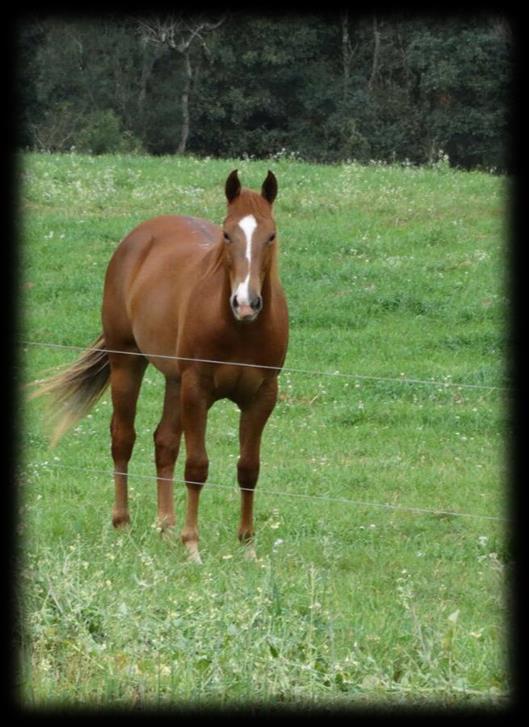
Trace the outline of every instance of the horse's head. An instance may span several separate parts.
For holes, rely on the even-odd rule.
[[[238,321],[250,322],[256,319],[266,303],[262,296],[263,283],[273,262],[276,233],[275,224],[272,214],[272,205],[277,193],[277,181],[273,173],[269,171],[259,194],[250,190],[242,189],[236,169],[227,178],[225,188],[228,205],[228,213],[223,225],[224,247],[224,254],[230,278],[230,303],[233,314]]]

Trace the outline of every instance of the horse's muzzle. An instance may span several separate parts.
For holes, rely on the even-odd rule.
[[[236,294],[232,296],[230,303],[233,313],[236,319],[240,321],[249,322],[253,321],[256,319],[263,307],[263,301],[261,296],[253,296],[249,304],[239,302],[237,295]]]

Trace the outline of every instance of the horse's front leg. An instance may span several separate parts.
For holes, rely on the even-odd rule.
[[[246,546],[246,557],[251,558],[255,557],[253,512],[254,492],[258,479],[260,464],[260,446],[263,429],[276,403],[277,397],[277,376],[264,382],[257,394],[250,404],[241,410],[239,437],[240,441],[240,455],[238,463],[238,481],[241,493],[241,516],[238,534],[240,542]]]
[[[181,420],[184,433],[186,448],[185,478],[187,489],[187,506],[184,526],[181,532],[181,538],[187,549],[190,561],[201,562],[198,546],[199,537],[198,524],[198,512],[200,493],[207,479],[209,463],[205,443],[207,413],[209,406],[207,393],[202,388],[197,377],[190,371],[188,375],[183,375],[181,389]]]

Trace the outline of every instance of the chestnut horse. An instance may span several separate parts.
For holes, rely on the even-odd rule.
[[[259,473],[261,435],[276,402],[278,375],[286,356],[288,333],[287,303],[278,275],[276,226],[271,208],[277,193],[277,178],[269,171],[259,193],[241,187],[236,169],[226,179],[227,214],[222,227],[201,219],[183,216],[160,216],[140,224],[122,241],[113,254],[106,273],[102,311],[103,333],[68,370],[45,382],[38,393],[50,393],[55,400],[58,423],[55,439],[86,413],[110,383],[113,409],[111,421],[111,451],[114,464],[115,500],[111,519],[115,528],[130,523],[127,492],[127,470],[135,439],[134,419],[141,382],[149,362],[165,375],[165,394],[162,416],[154,435],[157,482],[157,521],[162,530],[174,527],[173,472],[183,432],[186,447],[185,480],[187,488],[187,510],[181,536],[191,559],[199,562],[198,501],[209,472],[205,440],[208,408],[217,400],[228,397],[240,408],[238,478],[241,494],[241,515],[238,536],[253,556],[253,496]]]

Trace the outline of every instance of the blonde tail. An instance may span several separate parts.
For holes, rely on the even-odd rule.
[[[49,378],[42,382],[34,382],[39,387],[30,395],[30,399],[45,395],[50,395],[52,405],[50,411],[52,422],[54,428],[50,445],[55,446],[64,433],[87,414],[106,389],[110,382],[110,365],[108,355],[105,351],[99,350],[105,348],[104,336],[100,335],[81,355],[75,363],[56,375]]]

